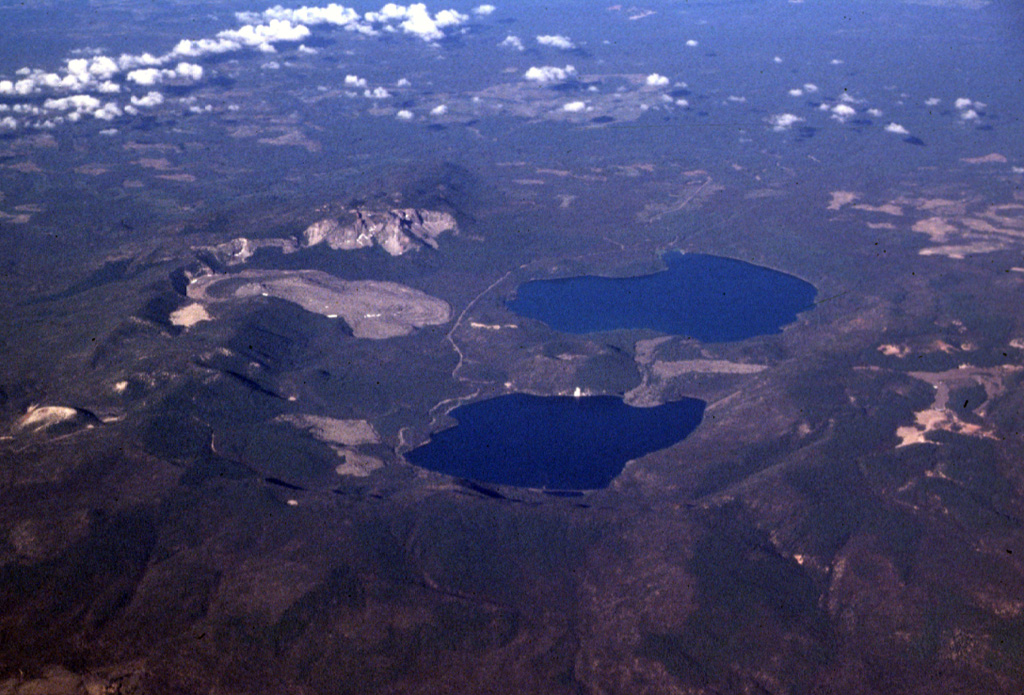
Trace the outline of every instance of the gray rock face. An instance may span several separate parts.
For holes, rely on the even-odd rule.
[[[331,248],[337,250],[349,250],[378,245],[392,256],[401,255],[421,245],[437,248],[437,237],[447,231],[457,231],[457,224],[452,215],[442,212],[409,208],[382,211],[354,210],[342,220],[328,218],[310,225],[301,235],[300,244],[305,247],[325,243]]]

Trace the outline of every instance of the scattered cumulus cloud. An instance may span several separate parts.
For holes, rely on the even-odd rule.
[[[522,52],[525,48],[523,42],[519,37],[509,34],[504,40],[498,44],[500,47],[511,48]]]
[[[132,105],[136,107],[149,108],[158,106],[164,102],[164,96],[159,92],[155,91],[151,91],[142,97],[132,96],[130,100]]]
[[[573,65],[566,65],[563,69],[556,66],[532,66],[523,75],[524,79],[546,85],[564,81],[575,76],[576,71]]]
[[[390,3],[386,3],[379,12],[369,12],[364,15],[365,20],[374,24],[382,24],[389,25],[397,20],[399,28],[405,33],[416,36],[425,41],[432,42],[444,38],[445,34],[444,29],[460,25],[469,19],[468,15],[463,14],[453,10],[442,10],[434,15],[430,15],[424,3],[416,3],[405,6]]]
[[[396,87],[407,87],[411,86],[411,82],[406,78],[401,78],[396,81]]]
[[[328,25],[366,35],[379,35],[383,31],[408,34],[429,42],[444,38],[447,32],[467,22],[471,16],[449,8],[431,14],[424,3],[399,4],[387,3],[378,11],[364,13],[332,2],[324,6],[288,8],[278,5],[260,12],[240,12],[235,14],[240,26],[218,32],[212,36],[198,39],[182,38],[165,54],[150,53],[107,55],[96,49],[77,50],[54,71],[22,67],[10,79],[0,75],[0,95],[11,97],[43,96],[56,105],[67,96],[117,94],[125,86],[152,87],[167,81],[180,82],[201,80],[205,71],[195,60],[210,56],[246,50],[274,54],[281,43],[300,44],[294,49],[298,54],[311,55],[319,51],[301,42],[311,35],[311,26]],[[80,120],[84,112],[108,121],[125,113],[137,113],[139,105],[130,103],[121,108],[116,102],[102,103],[89,111],[80,111],[77,106],[62,110],[55,106],[51,110],[36,103],[9,105],[7,111],[20,117],[39,117],[36,122],[18,121],[22,126],[51,127],[62,122]],[[482,4],[472,10],[472,15],[485,16],[495,11],[494,5]],[[368,93],[373,98],[384,98],[379,88]],[[510,42],[514,48],[521,49],[521,42]],[[271,69],[276,62],[272,61],[262,65]],[[51,111],[59,111],[52,119],[46,115]]]
[[[197,64],[180,62],[173,69],[165,68],[140,68],[127,73],[126,80],[142,86],[151,86],[159,83],[166,79],[178,80],[197,81],[201,79],[204,73],[203,67]]]
[[[441,116],[445,115],[448,111],[448,107],[444,104],[440,104],[431,109],[429,113],[432,116]]]
[[[92,113],[96,119],[110,121],[122,115],[122,110],[115,102],[108,102],[99,109]]]
[[[575,44],[568,37],[561,35],[536,35],[536,40],[539,44],[564,50],[570,50],[575,48]]]
[[[364,90],[364,97],[374,99],[385,99],[391,96],[390,92],[386,89],[378,86],[372,90]]]
[[[788,91],[788,95],[794,97],[799,97],[804,95],[803,89],[795,88]]]
[[[577,112],[581,112],[586,110],[586,103],[582,101],[572,101],[574,102],[569,102],[563,105],[562,109],[567,112],[575,113]]]
[[[924,102],[926,106],[936,106],[941,103],[941,99],[936,97],[931,97]]]
[[[803,86],[803,90],[808,93],[814,93],[820,90],[819,89],[818,86],[812,83],[805,83]]]
[[[102,106],[102,102],[97,98],[91,95],[81,94],[60,98],[54,98],[45,100],[43,104],[44,109],[55,111],[72,111],[79,114],[92,113]]]
[[[894,122],[890,122],[885,128],[886,132],[895,134],[900,135],[909,135],[909,131],[903,126],[899,124]]]
[[[367,87],[367,82],[365,78],[361,78],[355,75],[347,74],[344,79],[344,86],[364,88]]]
[[[668,77],[655,73],[650,73],[645,79],[645,83],[647,86],[658,87],[668,86],[670,82]]]
[[[403,109],[404,110],[399,110],[396,114],[396,118],[400,120],[409,120],[413,119],[414,115],[411,111]]]
[[[805,119],[790,113],[774,114],[769,119],[769,123],[774,131],[781,132],[788,130],[796,124],[805,120]]]
[[[856,110],[852,107],[845,103],[840,103],[831,108],[832,118],[844,122],[856,114]]]
[[[867,112],[870,116],[875,117],[881,117],[883,114],[882,110],[875,108],[870,108]]]
[[[696,47],[700,44],[697,40],[692,39],[688,40],[687,40],[685,45],[688,47]]]

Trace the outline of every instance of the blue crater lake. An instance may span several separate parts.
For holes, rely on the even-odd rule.
[[[795,321],[799,313],[813,307],[816,290],[814,286],[792,275],[737,260],[709,255],[672,253],[665,256],[666,270],[645,276],[620,278],[589,276],[525,282],[507,306],[520,315],[539,320],[559,331],[578,334],[621,329],[646,329],[693,338],[706,342],[724,342],[780,332],[783,327]]]
[[[650,408],[633,408],[614,396],[575,397],[545,397],[521,394],[513,394],[462,406],[450,412],[459,425],[433,435],[428,443],[407,453],[406,458],[414,465],[453,476],[494,484],[554,490],[586,490],[606,487],[621,471],[628,461],[675,444],[691,433],[701,422],[705,406],[702,400],[686,399]]]

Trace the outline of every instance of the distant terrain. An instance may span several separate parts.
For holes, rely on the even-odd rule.
[[[275,7],[203,2],[1,3],[0,108],[0,693],[739,693],[1012,694],[1024,691],[1024,258],[1021,8],[1006,0],[796,2],[545,3]],[[508,396],[611,398],[625,412],[693,400],[704,403],[700,424],[676,443],[635,457],[608,481],[583,486],[510,484],[412,466],[410,452],[455,427],[453,410]],[[677,252],[727,258],[776,271],[814,287],[811,307],[793,309],[778,332],[701,339],[652,327],[566,331],[514,310],[517,293],[533,281],[650,276],[666,269]],[[511,436],[489,443],[498,471]]]

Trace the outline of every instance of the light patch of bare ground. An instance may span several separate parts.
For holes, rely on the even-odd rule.
[[[175,174],[156,175],[156,178],[171,181],[190,183],[195,182],[196,178],[194,175],[186,173],[179,173]]]
[[[854,203],[859,197],[858,193],[847,191],[833,191],[831,194],[831,199],[827,207],[828,210],[833,211],[839,211],[843,206]]]
[[[970,164],[999,163],[1007,163],[1007,158],[1002,154],[993,152],[987,155],[971,158],[962,158],[961,161]]]
[[[346,420],[308,414],[284,414],[275,418],[272,422],[287,423],[306,431],[316,439],[329,444],[342,461],[335,468],[336,473],[342,476],[365,477],[383,467],[384,463],[379,458],[359,451],[356,447],[380,443],[380,438],[373,425],[364,420]]]
[[[345,281],[320,271],[247,270],[230,276],[205,276],[194,281],[188,288],[188,296],[199,303],[242,301],[258,297],[275,297],[295,304],[310,312],[333,318],[341,316],[351,328],[356,338],[385,339],[409,334],[416,328],[447,323],[451,317],[451,310],[446,302],[414,289],[393,282],[363,281]]]
[[[918,196],[903,196],[876,204],[854,203],[860,199],[860,194],[847,191],[834,191],[827,209],[833,211],[846,209],[860,213],[885,214],[900,220],[880,223],[876,220],[863,220],[869,229],[905,229],[928,238],[925,244],[918,252],[922,256],[938,255],[954,259],[963,259],[971,255],[1007,250],[1024,246],[1024,202],[1005,202],[995,203],[977,196],[965,196],[957,198]],[[1002,155],[995,154],[967,161],[974,163],[1003,161]]]
[[[976,415],[985,418],[988,402],[1004,393],[1007,376],[1024,368],[1017,365],[1003,365],[995,367],[976,367],[962,364],[959,368],[942,372],[909,372],[910,376],[932,385],[935,390],[935,397],[929,407],[915,413],[914,424],[897,427],[896,436],[900,441],[897,448],[914,444],[936,444],[927,437],[931,432],[942,431],[983,438],[996,438],[994,430],[982,424],[966,422],[950,407],[949,400],[950,392],[956,388],[978,384],[986,390],[987,402],[970,411]]]
[[[375,444],[380,442],[379,435],[371,424],[364,420],[346,420],[308,414],[285,414],[277,417],[273,422],[284,422],[307,431],[316,438],[327,443],[354,446],[365,444]]]
[[[360,477],[366,477],[375,471],[383,467],[384,463],[378,458],[360,452],[355,450],[346,448],[334,447],[337,454],[343,459],[343,463],[339,464],[335,469],[336,474],[343,476]]]
[[[637,341],[635,348],[635,361],[642,376],[641,383],[624,395],[624,402],[635,407],[653,407],[664,403],[663,393],[671,380],[694,374],[714,374],[749,375],[758,373],[766,369],[767,365],[743,363],[717,359],[657,360],[656,353],[658,347],[672,338],[661,337],[653,339]]]
[[[0,210],[0,221],[6,222],[12,224],[27,224],[31,219],[31,214],[23,213],[8,213]]]
[[[321,144],[307,137],[304,133],[297,129],[291,129],[275,137],[269,137],[261,138],[257,141],[261,144],[276,146],[294,146],[301,147],[312,153],[318,153],[321,149]]]
[[[192,303],[176,310],[171,313],[169,317],[172,325],[188,328],[193,326],[202,321],[208,321],[212,318],[203,305],[198,303]]]
[[[15,429],[19,431],[46,429],[58,424],[73,420],[80,413],[77,409],[65,406],[31,406],[26,414],[17,421]]]
[[[140,167],[161,171],[170,171],[175,168],[168,159],[161,157],[151,157],[149,158],[141,158],[136,162]]]

